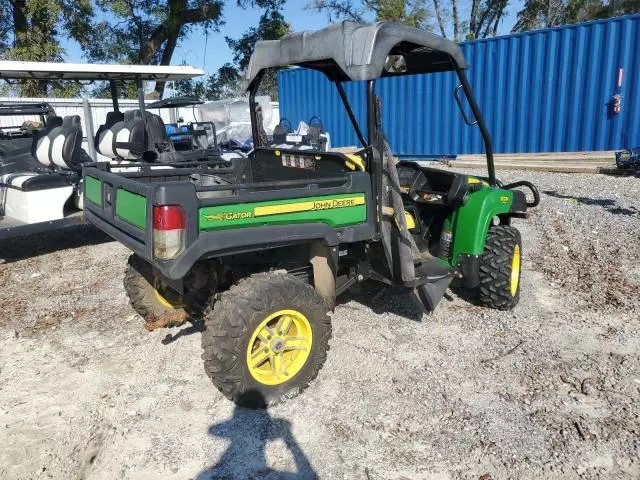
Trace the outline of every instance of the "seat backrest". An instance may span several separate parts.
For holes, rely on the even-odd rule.
[[[82,164],[90,159],[82,149],[82,133],[81,120],[78,115],[64,117],[61,121],[56,119],[47,123],[46,132],[41,131],[34,139],[34,143],[32,147],[32,152],[35,152],[35,158],[43,165],[50,168],[59,168],[79,171]]]
[[[146,139],[144,123],[140,110],[131,110],[124,113],[124,120],[115,133],[113,147],[117,156],[125,160],[140,160],[144,152],[147,148],[145,140]],[[122,145],[127,143],[128,146]]]
[[[63,117],[63,125],[52,130],[49,136],[51,137],[50,158],[51,164],[64,169],[77,170],[81,170],[81,164],[87,161],[86,155],[82,155],[82,144],[83,136],[80,117],[76,115]]]
[[[148,141],[147,150],[151,150],[155,151],[159,154],[174,151],[173,145],[168,136],[165,125],[161,117],[158,115],[147,112],[147,127]]]
[[[56,128],[62,126],[63,122],[63,118],[58,116],[51,116],[47,118],[46,126],[34,134],[32,142],[31,153],[33,158],[39,161],[43,165],[50,167],[51,165],[49,154],[51,144],[51,140],[48,135]]]
[[[124,124],[124,113],[115,111],[107,113],[105,124],[101,125],[98,129],[95,136],[95,148],[98,153],[107,157],[112,158],[117,156],[114,147],[114,139],[116,136],[118,130],[121,129]]]
[[[286,141],[286,136],[288,132],[282,122],[280,123],[274,127],[273,134],[273,143],[277,145],[280,144],[284,144]]]

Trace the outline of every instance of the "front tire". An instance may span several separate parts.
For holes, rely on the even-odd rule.
[[[316,376],[325,361],[331,335],[331,323],[324,300],[310,285],[288,274],[272,273],[260,273],[249,276],[221,294],[216,302],[205,314],[205,329],[202,335],[203,359],[206,372],[216,386],[226,397],[240,405],[261,408],[284,401],[295,396],[305,389]]]
[[[503,225],[498,225],[489,229],[485,245],[485,249],[480,261],[480,283],[478,291],[479,301],[488,307],[501,310],[509,310],[515,307],[519,301],[520,293],[521,260],[522,244],[520,232],[514,227]]]

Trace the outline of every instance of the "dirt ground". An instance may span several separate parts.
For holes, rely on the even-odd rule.
[[[529,178],[544,191],[542,204],[529,219],[516,221],[525,239],[521,302],[513,312],[497,312],[471,305],[456,297],[442,303],[433,315],[421,317],[408,298],[388,289],[374,297],[346,296],[333,314],[334,335],[327,361],[316,381],[300,396],[265,412],[236,408],[217,391],[205,376],[200,357],[200,332],[190,327],[148,333],[128,305],[122,284],[127,249],[87,228],[0,243],[0,408],[0,479],[107,479],[310,478],[375,480],[473,478],[640,478],[640,178],[503,171],[503,179]]]

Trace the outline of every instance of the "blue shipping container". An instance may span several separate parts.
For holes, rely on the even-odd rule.
[[[627,16],[465,43],[461,45],[469,65],[467,74],[493,139],[494,149],[497,153],[560,152],[610,150],[640,146],[640,15]],[[423,157],[437,155],[482,153],[484,149],[479,130],[463,122],[452,95],[458,83],[454,73],[445,73],[388,78],[377,81],[376,90],[383,100],[383,125],[395,154],[407,157]],[[334,86],[319,72],[298,68],[279,72],[280,115],[294,123],[318,114],[331,137],[333,146],[359,145]],[[363,82],[349,82],[344,85],[357,117],[365,130],[365,86]],[[622,96],[621,113],[613,113],[612,98],[616,93]]]

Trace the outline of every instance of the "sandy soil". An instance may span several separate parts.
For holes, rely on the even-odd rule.
[[[343,298],[333,317],[334,333],[329,357],[317,380],[301,396],[267,411],[247,411],[228,402],[207,379],[200,358],[200,332],[188,327],[148,333],[128,305],[121,282],[128,251],[88,228],[0,243],[0,309],[0,479],[90,479],[325,478],[329,479],[566,478],[640,478],[640,238],[640,179],[516,172],[502,175],[506,179],[526,176],[547,192],[531,219],[517,222],[525,238],[522,300],[513,312],[497,312],[471,305],[456,297],[442,303],[433,315],[421,318],[407,297],[388,290],[373,298],[353,295]]]

